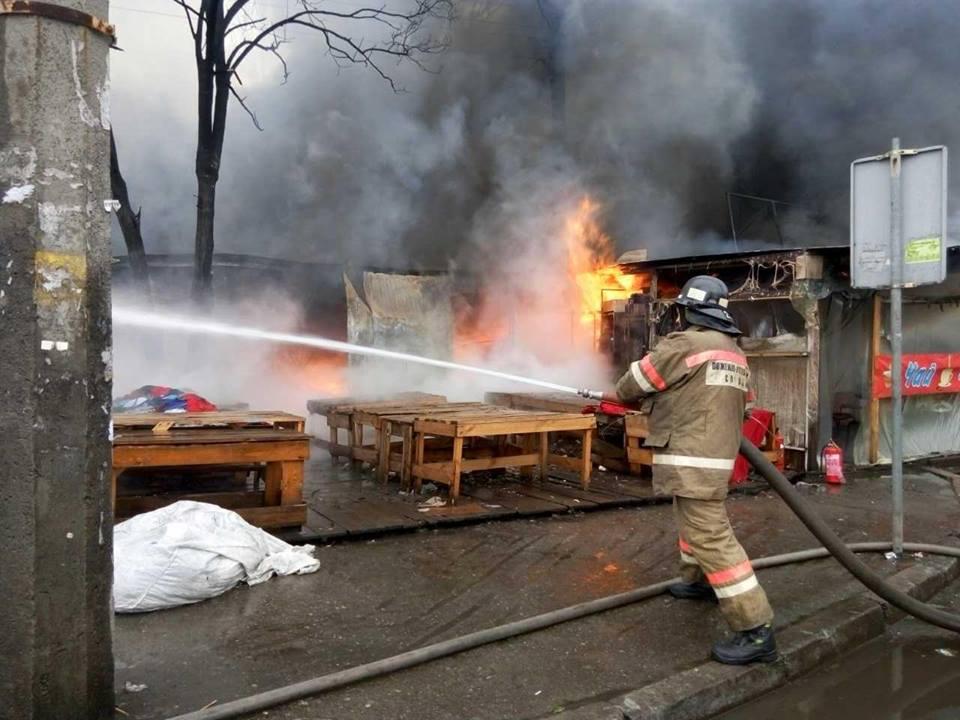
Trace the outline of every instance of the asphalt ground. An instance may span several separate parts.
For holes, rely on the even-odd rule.
[[[676,535],[670,506],[653,506],[531,520],[516,520],[334,544],[317,549],[322,568],[313,575],[275,579],[254,588],[240,587],[205,603],[161,612],[115,618],[115,649],[119,708],[130,718],[163,718],[374,660],[451,637],[669,578],[676,574]],[[418,720],[457,718],[543,718],[614,701],[628,692],[707,661],[710,644],[727,631],[714,605],[658,598],[490,646],[269,711],[269,716],[288,720],[414,718]],[[824,560],[759,573],[777,614],[776,625],[783,628],[863,590],[837,563]],[[890,526],[888,482],[878,476],[856,477],[840,489],[804,485],[799,488],[848,542],[887,538]],[[816,546],[815,540],[772,492],[727,500],[737,535],[753,558]],[[927,473],[908,471],[906,479],[907,540],[956,545],[960,506],[950,482]],[[897,562],[876,555],[868,560],[875,569],[889,575],[923,559],[910,558]],[[125,684],[146,685],[140,692],[124,692]]]

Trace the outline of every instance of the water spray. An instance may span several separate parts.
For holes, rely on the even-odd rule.
[[[215,321],[165,315],[128,308],[114,307],[112,314],[114,325],[170,330],[187,333],[210,334],[252,340],[313,347],[340,353],[377,357],[478,374],[566,393],[570,393],[598,399],[599,393],[494,370],[400,352],[328,339],[323,337],[284,333],[234,325]]]

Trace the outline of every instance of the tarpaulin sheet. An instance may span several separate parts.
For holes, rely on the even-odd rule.
[[[118,413],[145,412],[175,413],[196,412],[211,412],[217,410],[217,406],[195,393],[165,386],[145,385],[113,401],[113,411]]]

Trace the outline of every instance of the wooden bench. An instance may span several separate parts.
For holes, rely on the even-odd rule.
[[[513,467],[521,468],[521,475],[531,476],[534,467],[539,469],[542,478],[546,478],[549,464],[579,471],[582,488],[588,489],[591,475],[591,441],[596,422],[594,416],[569,413],[541,413],[518,410],[503,409],[493,413],[479,414],[468,410],[461,413],[426,415],[414,420],[414,452],[412,474],[417,488],[424,479],[448,486],[451,503],[455,503],[460,493],[461,472]],[[574,458],[552,454],[549,450],[549,436],[551,432],[564,432],[579,431],[582,439],[582,457]],[[487,457],[464,458],[464,444],[471,438],[504,438],[497,445],[498,450]],[[426,442],[429,437],[452,438],[452,445],[448,461],[429,462],[425,456]],[[509,438],[515,438],[519,446],[510,443]]]
[[[253,413],[203,413],[172,415],[160,414],[114,415],[112,491],[115,514],[119,517],[127,517],[184,499],[208,502],[232,509],[253,524],[263,527],[301,526],[306,520],[306,505],[303,499],[303,463],[309,456],[310,437],[303,432],[304,418],[284,413]],[[161,495],[118,496],[118,483],[123,472],[132,469],[162,469],[202,469],[229,468],[255,468],[263,472],[263,489],[248,489],[209,493],[198,493],[187,490]]]

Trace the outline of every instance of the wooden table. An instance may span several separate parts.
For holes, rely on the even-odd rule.
[[[589,488],[591,469],[591,439],[596,423],[595,416],[569,413],[542,413],[501,408],[500,412],[483,414],[467,411],[456,413],[431,415],[427,413],[414,421],[414,454],[412,472],[416,488],[425,479],[448,486],[451,503],[455,502],[460,492],[461,472],[512,467],[521,468],[521,474],[530,475],[534,467],[539,467],[541,477],[545,478],[550,464],[579,471],[583,489]],[[549,433],[579,431],[582,438],[582,456],[578,459],[549,453]],[[502,450],[487,457],[464,458],[464,443],[471,438],[504,438],[507,442],[497,443]],[[449,461],[428,462],[424,455],[427,437],[452,438],[452,448]],[[519,447],[508,442],[513,437],[519,442]]]
[[[160,507],[182,499],[210,502],[234,510],[248,521],[261,527],[301,526],[306,520],[306,505],[303,500],[303,463],[309,456],[310,437],[303,432],[304,418],[286,413],[219,413],[114,415],[112,490],[115,514],[124,517]],[[191,493],[187,491],[164,495],[117,496],[118,483],[123,471],[136,468],[217,468],[255,467],[263,470],[263,489],[210,493]]]
[[[430,406],[412,410],[407,409],[399,413],[382,413],[375,418],[376,442],[378,447],[377,478],[386,482],[389,472],[394,471],[400,473],[402,489],[410,488],[412,477],[414,424],[420,417],[469,412],[480,415],[504,414],[510,411],[501,407],[475,402],[464,402]],[[440,442],[432,442],[428,440],[425,445],[425,457],[449,449]],[[472,456],[488,455],[487,448],[476,446],[464,449]],[[401,443],[392,442],[395,437],[401,437]]]
[[[326,448],[333,457],[348,457],[356,464],[366,461],[376,465],[378,444],[365,445],[363,434],[363,424],[354,421],[354,414],[360,411],[372,412],[378,409],[388,409],[398,413],[407,408],[447,403],[445,396],[414,392],[397,394],[391,398],[378,400],[345,398],[308,401],[307,406],[310,413],[321,415],[325,418],[328,427],[329,441],[318,440],[318,444]],[[339,436],[340,430],[347,431],[347,444],[341,444]]]
[[[625,437],[621,440],[620,436],[626,434],[620,430],[624,427],[624,417],[596,412],[597,428],[594,432],[591,450],[592,463],[621,473],[638,472],[641,466],[636,464],[631,466],[628,461],[628,442]],[[497,405],[523,410],[578,413],[586,406],[598,404],[594,401],[586,400],[570,393],[550,392],[487,392],[484,401]],[[616,442],[610,442],[610,429],[616,437]],[[601,433],[606,434],[607,438],[602,437]]]

